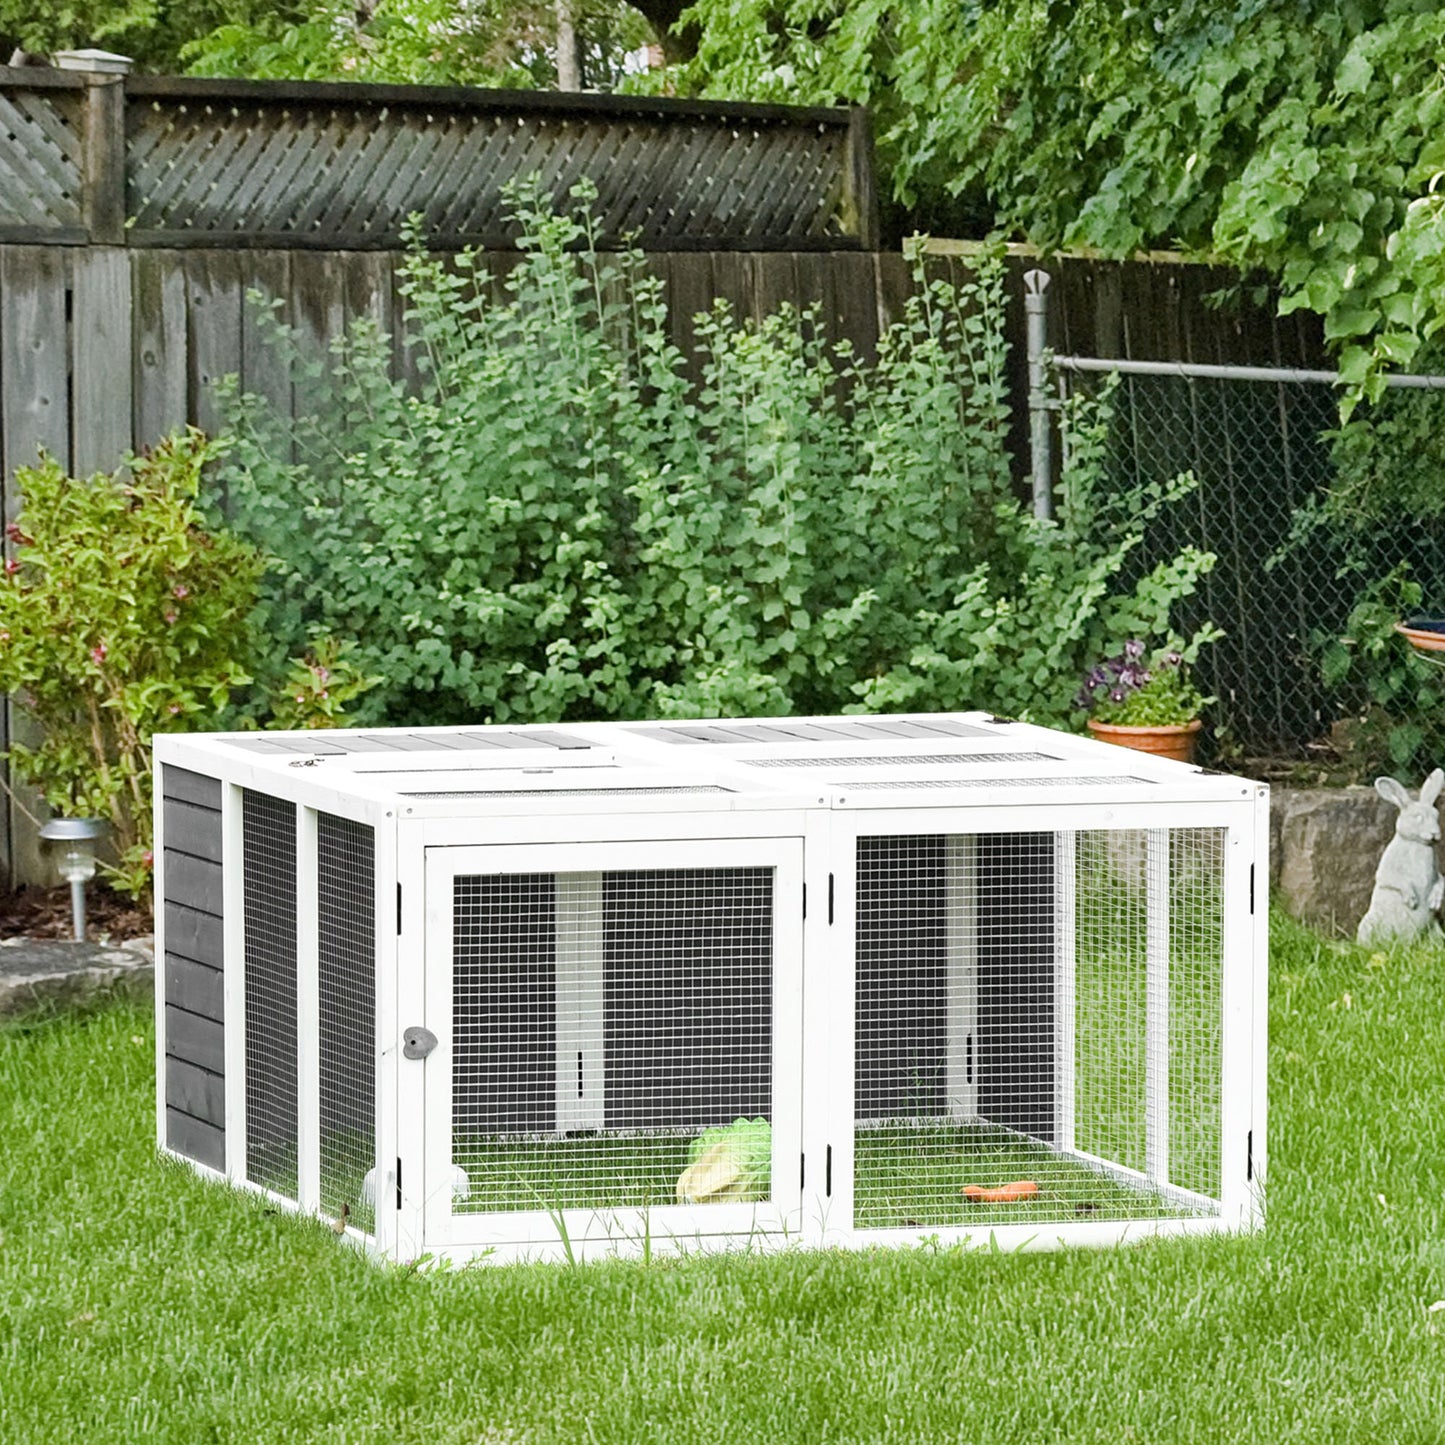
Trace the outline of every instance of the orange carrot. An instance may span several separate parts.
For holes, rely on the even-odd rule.
[[[992,1203],[1018,1202],[1029,1198],[1039,1193],[1039,1187],[1036,1182],[1029,1180],[1020,1180],[994,1188],[987,1188],[977,1185],[965,1185],[962,1190],[963,1196],[973,1202]]]

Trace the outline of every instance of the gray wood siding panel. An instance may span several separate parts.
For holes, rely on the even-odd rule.
[[[219,970],[223,963],[223,934],[222,921],[219,916],[197,911],[168,898],[165,907],[164,919],[166,951]]]
[[[177,1007],[168,1000],[166,1008],[165,1037],[167,1057],[172,1061],[182,1060],[202,1067],[219,1076],[224,1073],[224,1029],[220,1022]]]
[[[221,790],[219,780],[168,765],[162,771],[163,882],[164,886],[164,1002],[166,1137],[169,1148],[217,1170],[225,1168],[224,985]]]
[[[225,1115],[224,1084],[221,1076],[184,1060],[171,1059],[167,1070],[166,1101],[168,1108],[178,1110],[194,1118],[219,1128],[223,1127]]]
[[[217,1170],[225,1170],[225,1136],[222,1129],[168,1105],[166,1113],[166,1145],[175,1152]]]
[[[187,802],[219,813],[221,806],[221,785],[219,780],[171,765],[165,765],[162,770],[162,789],[164,798]]]
[[[220,1026],[224,1021],[224,976],[221,970],[172,953],[168,949],[165,962],[165,997],[168,1004],[213,1021]]]
[[[164,884],[167,901],[179,903],[187,907],[221,917],[223,903],[222,870],[220,865],[166,849],[164,863]]]
[[[214,810],[200,807],[167,797],[163,804],[164,845],[167,852],[174,851],[218,864],[222,863],[222,839],[219,813]]]

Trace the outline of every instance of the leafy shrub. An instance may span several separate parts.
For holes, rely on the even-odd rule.
[[[414,248],[406,263],[403,348],[412,358],[413,384],[392,376],[393,343],[370,322],[355,322],[319,367],[282,325],[272,339],[317,396],[312,413],[292,422],[254,396],[231,396],[234,438],[223,476],[236,526],[276,559],[263,587],[264,629],[294,653],[314,631],[356,640],[355,668],[384,680],[357,704],[361,720],[406,723],[976,706],[1061,722],[1082,666],[1137,634],[1167,635],[1169,610],[1213,560],[1190,550],[1128,585],[1120,581],[1145,524],[1192,485],[1186,477],[1110,494],[1099,466],[1105,414],[1082,405],[1069,412],[1070,446],[1058,523],[1036,521],[1013,493],[1007,449],[1000,261],[988,258],[965,286],[923,279],[870,360],[826,342],[814,317],[787,309],[746,327],[721,303],[699,321],[698,385],[669,337],[662,290],[639,254],[599,255],[585,204],[575,218],[548,213],[531,190],[515,196],[523,258],[500,286],[469,252],[445,262]]]
[[[16,693],[42,740],[12,743],[7,755],[18,776],[35,786],[56,814],[108,819],[122,865],[116,877],[136,892],[144,887],[151,820],[151,736],[156,732],[212,726],[236,686],[247,683],[248,621],[262,567],[256,550],[223,531],[203,529],[195,506],[202,468],[216,450],[199,432],[170,437],[114,475],[74,479],[51,457],[15,473],[24,508],[7,530],[13,553],[0,578],[0,691]]]
[[[349,705],[382,679],[365,676],[354,664],[355,645],[353,641],[324,638],[319,640],[301,656],[291,659],[289,671],[273,689],[269,702],[270,714],[268,725],[274,728],[300,730],[323,729],[347,725]]]
[[[1385,769],[1401,770],[1422,777],[1445,756],[1445,668],[1417,654],[1394,629],[1396,623],[1420,612],[1423,588],[1401,567],[1367,585],[1350,614],[1343,637],[1319,639],[1322,678],[1338,699],[1342,717],[1333,730],[1335,748],[1361,779]]]

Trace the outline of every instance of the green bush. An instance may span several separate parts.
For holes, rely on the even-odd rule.
[[[254,396],[231,395],[232,440],[223,477],[235,526],[275,559],[263,587],[264,629],[292,654],[315,632],[356,640],[355,668],[385,680],[358,702],[359,719],[397,724],[974,706],[1061,722],[1083,667],[1135,635],[1167,635],[1169,610],[1213,560],[1190,550],[1128,585],[1121,581],[1146,522],[1192,485],[1182,478],[1108,495],[1098,465],[1104,419],[1099,409],[1072,409],[1059,522],[1038,522],[1015,497],[1007,449],[1000,261],[988,258],[965,286],[923,280],[870,359],[824,341],[815,317],[786,309],[746,327],[721,303],[698,321],[698,385],[668,334],[663,292],[639,253],[599,254],[585,203],[574,218],[548,213],[531,190],[516,195],[522,261],[499,286],[470,252],[444,261],[414,248],[405,265],[403,347],[412,360],[412,384],[392,377],[393,341],[368,322],[355,323],[320,364],[277,324],[272,337],[315,400],[296,422]]]
[[[40,742],[13,742],[6,755],[18,776],[36,787],[57,815],[106,818],[121,860],[115,881],[137,893],[147,884],[151,813],[151,736],[157,732],[213,726],[235,687],[248,683],[249,624],[262,562],[254,549],[223,531],[203,529],[195,507],[202,467],[216,452],[198,431],[169,437],[116,475],[76,479],[49,456],[15,474],[23,509],[7,530],[13,552],[0,579],[0,692],[14,693],[34,723]]]

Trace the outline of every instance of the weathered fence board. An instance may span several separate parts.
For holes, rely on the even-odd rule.
[[[186,256],[182,262],[187,280],[189,313],[188,320],[188,412],[190,420],[207,432],[219,431],[223,423],[215,388],[227,376],[240,374],[242,354],[243,281],[239,255],[222,251],[203,251]]]
[[[42,448],[66,465],[70,465],[70,363],[67,327],[71,253],[50,247],[0,246],[0,464],[0,498],[6,523],[14,519],[21,502],[13,480],[16,467],[34,465]],[[0,862],[17,876],[41,877],[43,865],[36,831],[24,824],[23,808],[39,811],[33,792],[16,786],[19,802],[8,792],[0,800]],[[8,748],[13,738],[35,741],[8,698],[0,702],[0,748]]]
[[[73,253],[73,310],[84,322],[83,343],[74,348],[72,399],[73,470],[81,474],[113,470],[119,457],[131,448],[133,405],[132,272],[128,252],[116,247],[94,247]]]
[[[142,447],[184,424],[188,418],[188,367],[187,284],[185,274],[172,257],[160,252],[136,252],[131,257],[133,312],[133,440]]]

